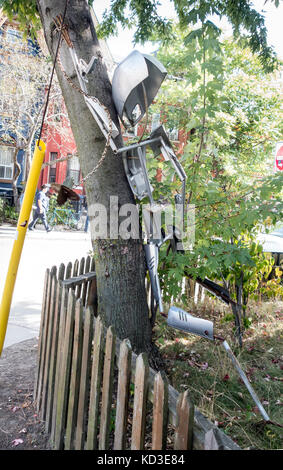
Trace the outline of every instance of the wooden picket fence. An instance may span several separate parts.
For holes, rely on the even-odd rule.
[[[46,271],[38,349],[38,364],[34,392],[34,397],[40,418],[45,422],[45,428],[54,449],[67,449],[83,450],[100,449],[127,450],[150,449],[154,450],[223,449],[238,449],[236,444],[203,416],[194,406],[190,399],[188,391],[178,393],[161,373],[157,373],[149,367],[146,353],[136,355],[132,350],[128,340],[120,341],[116,336],[113,327],[105,328],[100,318],[95,316],[92,306],[96,289],[96,282],[93,259],[87,257],[66,266],[54,267]]]

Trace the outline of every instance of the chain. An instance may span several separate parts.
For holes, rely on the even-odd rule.
[[[42,169],[49,166],[52,166],[60,162],[62,162],[70,159],[74,156],[76,155],[70,154],[68,156],[59,158],[58,159],[47,162],[46,162],[42,165]]]
[[[77,85],[72,80],[68,75],[63,67],[61,60],[60,53],[59,53],[57,61],[64,77],[71,87],[78,92],[84,96],[94,101],[100,105],[105,111],[109,120],[109,130],[107,136],[105,147],[101,156],[96,166],[83,178],[81,180],[79,184],[74,187],[76,187],[80,185],[84,182],[91,176],[95,173],[102,164],[106,156],[108,148],[110,145],[111,136],[112,132],[112,120],[109,111],[106,106],[103,105],[97,98],[92,96],[88,94]]]
[[[60,53],[61,43],[58,48],[57,61],[59,66],[64,77],[71,87],[78,92],[84,96],[94,101],[102,107],[106,113],[109,121],[109,129],[107,135],[106,143],[102,154],[97,164],[85,177],[81,179],[79,183],[72,187],[76,188],[82,184],[94,174],[99,168],[102,164],[106,157],[107,151],[110,145],[112,130],[112,120],[108,108],[104,105],[95,97],[88,94],[79,86],[69,77],[64,68],[61,61]],[[73,45],[68,32],[67,27],[63,22],[62,15],[58,15],[54,20],[57,30],[60,31],[68,46],[69,47],[73,47]],[[51,162],[46,163],[45,166],[50,166],[62,161],[72,158],[72,155],[68,155],[70,156],[60,158]]]

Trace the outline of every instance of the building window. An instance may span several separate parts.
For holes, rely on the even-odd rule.
[[[76,156],[72,156],[71,158],[69,154],[68,157],[68,163],[67,176],[73,179],[74,185],[78,185],[80,180],[80,169],[79,158]]]
[[[1,179],[12,180],[13,176],[13,172],[14,164],[13,158],[14,148],[7,147],[1,146],[0,149],[0,177]]]
[[[50,165],[49,172],[49,183],[55,183],[56,181],[56,164],[55,164],[51,166]],[[50,152],[50,157],[49,161],[51,162],[57,160],[58,156],[58,153],[56,152]]]

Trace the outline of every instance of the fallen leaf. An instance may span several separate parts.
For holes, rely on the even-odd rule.
[[[26,408],[30,406],[30,402],[25,402],[22,404],[22,408]]]
[[[23,440],[21,439],[16,439],[12,441],[12,445],[13,447],[17,446],[22,443],[23,443]]]

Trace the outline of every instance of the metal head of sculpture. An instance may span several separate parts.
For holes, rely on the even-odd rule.
[[[114,73],[112,83],[112,92],[113,100],[120,118],[127,127],[134,127],[142,118],[155,97],[167,73],[163,65],[155,58],[146,54],[143,54],[137,51],[132,51],[117,67]],[[129,123],[125,122],[125,117]]]

